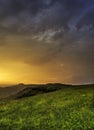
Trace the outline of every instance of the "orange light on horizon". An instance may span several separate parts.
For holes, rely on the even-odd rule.
[[[34,65],[29,65],[22,62],[18,62],[10,61],[9,62],[5,63],[7,62],[1,64],[0,69],[0,84],[16,84],[20,83],[29,84],[37,84],[54,83],[58,82],[63,83],[69,83],[71,82],[70,78],[71,80],[71,74],[70,76],[71,71],[68,70],[68,73],[67,71],[63,71],[63,76],[62,78],[62,74],[60,69],[61,68],[56,66],[56,67],[52,65],[53,67],[52,69],[50,65],[44,66],[37,66],[33,64]]]

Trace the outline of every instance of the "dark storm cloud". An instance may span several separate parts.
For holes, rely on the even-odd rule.
[[[93,25],[93,21],[92,21],[93,17],[92,17],[94,10],[94,3],[92,0],[88,1],[83,0],[77,1],[79,0],[70,0],[72,1],[66,0],[46,0],[48,1],[42,0],[20,0],[22,1],[17,0],[13,1],[14,0],[0,0],[0,20],[1,25],[6,32],[14,33],[25,32],[31,32],[31,33],[35,31],[44,31],[45,29],[54,28],[61,28],[62,25],[65,30],[67,29],[71,29],[79,27],[83,21],[84,24],[92,22]],[[86,18],[85,19],[85,20],[82,19]],[[88,19],[89,17],[89,21]]]
[[[41,19],[41,16],[43,20],[43,16],[40,15],[42,14],[36,15],[41,12],[43,12],[40,10],[44,10],[50,6],[52,6],[53,1],[46,3],[48,2],[44,2],[44,0],[38,1],[40,0],[33,1],[35,0],[26,0],[28,1],[24,0],[22,1],[17,0],[13,1],[14,0],[1,0],[0,3],[0,18],[1,24],[0,24],[4,31],[6,32],[15,33],[22,29],[22,31],[20,32],[26,31],[28,29],[29,32],[29,28],[32,29],[32,25],[33,26],[39,23],[40,23]],[[44,15],[43,13],[42,15]],[[36,23],[35,21],[36,19]]]

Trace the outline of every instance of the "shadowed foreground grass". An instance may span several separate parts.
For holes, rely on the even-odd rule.
[[[89,88],[83,89],[77,88],[79,89],[71,88],[65,88],[62,90],[50,93],[42,94],[31,97],[21,99],[17,100],[7,101],[0,102],[0,130],[94,130],[94,88]]]

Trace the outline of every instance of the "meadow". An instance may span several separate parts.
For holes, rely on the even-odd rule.
[[[0,101],[0,130],[94,130],[94,86],[89,88],[90,87],[83,88],[82,89],[81,86],[77,88],[73,87],[65,88],[64,89],[49,93],[41,94],[29,97],[13,100],[8,100]]]

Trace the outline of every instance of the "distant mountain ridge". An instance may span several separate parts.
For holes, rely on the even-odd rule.
[[[52,92],[57,91],[66,87],[69,87],[73,85],[66,85],[58,83],[53,83],[55,84],[48,83],[50,84],[46,84],[42,85],[43,84],[39,85],[31,86],[30,88],[30,86],[26,88],[25,88],[21,91],[16,94],[17,95],[9,96],[12,97],[14,99],[18,99],[27,97],[36,95],[45,93],[49,93]]]
[[[83,85],[72,85],[57,83],[40,84],[26,84],[20,83],[20,84],[12,86],[4,87],[0,87],[0,98],[5,98],[9,97],[10,98],[17,99],[26,97],[33,96],[38,94],[47,93],[60,90],[65,88],[69,88],[73,87],[72,88],[74,87],[74,89],[80,88],[83,89],[88,88],[86,87],[93,88],[94,90],[94,86],[93,84]]]
[[[42,86],[46,87],[46,86],[50,85],[48,86],[54,85],[56,84],[50,84],[52,83],[46,84],[25,84],[21,83],[16,85],[4,87],[0,87],[0,98],[5,98],[11,95],[15,95],[21,91],[24,91],[24,89],[28,89],[31,88],[29,89],[34,88],[38,88]],[[63,85],[61,84],[57,83],[61,86]]]

